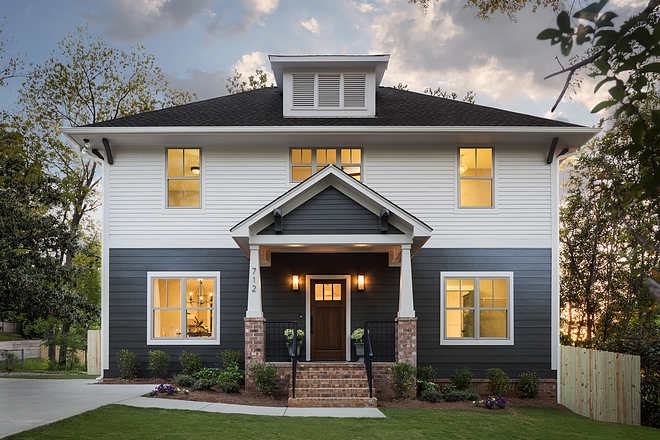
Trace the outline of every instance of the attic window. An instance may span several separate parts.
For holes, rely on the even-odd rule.
[[[292,109],[341,109],[345,108],[356,109],[362,109],[366,107],[366,74],[362,73],[340,74],[323,74],[295,73],[291,75],[293,80]]]

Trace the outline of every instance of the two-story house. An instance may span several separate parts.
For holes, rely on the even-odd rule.
[[[368,322],[376,359],[434,366],[440,379],[465,366],[482,378],[487,368],[500,367],[511,376],[535,369],[542,378],[557,378],[559,342],[558,199],[558,157],[575,151],[599,131],[577,125],[380,86],[390,55],[315,56],[269,56],[277,87],[266,88],[64,130],[65,134],[103,164],[103,240],[102,366],[104,377],[118,376],[115,354],[120,349],[136,351],[142,364],[140,374],[146,376],[147,350],[162,349],[176,359],[182,351],[199,353],[207,367],[217,362],[216,353],[229,348],[245,352],[245,365],[287,357],[282,330],[293,320],[305,333],[301,361],[356,361],[350,332]]]

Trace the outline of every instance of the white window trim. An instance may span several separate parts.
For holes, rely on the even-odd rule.
[[[497,172],[496,159],[496,149],[494,146],[474,145],[462,145],[457,148],[455,161],[456,188],[455,195],[456,199],[455,208],[455,213],[482,212],[492,213],[494,210],[497,214],[498,208],[497,197],[498,193],[496,173]],[[461,189],[460,160],[460,150],[466,148],[490,148],[492,151],[492,175],[491,179],[492,183],[491,187],[492,191],[491,197],[492,205],[490,206],[461,206],[460,201]]]
[[[514,293],[513,289],[514,281],[514,272],[441,272],[440,277],[440,283],[441,287],[440,292],[440,345],[514,345]],[[492,338],[476,339],[478,338],[446,338],[446,291],[446,278],[470,278],[472,277],[489,278],[506,278],[508,281],[508,292],[507,301],[509,305],[508,309],[507,338],[498,339]],[[476,305],[478,298],[475,298]]]
[[[147,272],[147,345],[219,345],[220,341],[220,332],[219,321],[220,309],[219,305],[220,301],[220,272],[201,271],[197,272]],[[153,280],[160,278],[214,278],[214,298],[217,298],[214,302],[213,327],[215,329],[215,335],[211,338],[186,338],[176,339],[154,338],[153,335]]]
[[[162,209],[163,213],[171,213],[176,211],[191,212],[195,215],[197,215],[205,213],[204,204],[204,182],[205,166],[203,156],[203,149],[198,147],[166,147],[163,159],[163,196],[164,194]],[[168,150],[172,149],[195,149],[199,150],[200,168],[200,173],[199,177],[200,185],[200,202],[199,206],[168,206],[169,192],[168,183],[169,179],[168,172]]]

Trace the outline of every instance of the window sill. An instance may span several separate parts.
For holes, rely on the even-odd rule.
[[[482,345],[491,346],[514,345],[513,338],[509,339],[440,339],[440,345],[455,346],[477,346]]]

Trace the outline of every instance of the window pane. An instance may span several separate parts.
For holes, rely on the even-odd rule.
[[[480,307],[491,308],[493,307],[493,288],[491,279],[479,279],[479,303]]]
[[[475,302],[474,299],[474,292],[475,286],[474,280],[470,279],[462,279],[461,282],[461,307],[474,307]]]
[[[324,300],[329,301],[333,300],[332,299],[332,284],[324,284]]]
[[[360,164],[361,162],[361,150],[359,149],[352,149],[351,152],[351,157],[352,155],[351,162],[353,164]]]
[[[336,164],[337,158],[336,159],[337,153],[336,155],[337,151],[336,149],[328,149],[327,152],[327,163],[330,164]]]
[[[184,168],[183,168],[185,176],[191,177],[200,175],[200,149],[185,149],[184,152]]]
[[[212,327],[213,319],[213,310],[187,310],[186,313],[187,337],[204,338],[209,338],[213,336],[214,329]]]
[[[321,284],[315,284],[315,300],[318,301],[322,301],[323,299],[323,285]]]
[[[472,148],[462,148],[459,150],[460,158],[459,171],[461,176],[476,176],[476,149]]]
[[[310,177],[312,173],[312,167],[310,166],[293,166],[292,169],[292,180],[295,181],[302,181]]]
[[[181,325],[180,321],[181,317],[181,310],[154,310],[153,321],[153,334],[154,338],[177,338],[181,336],[180,333]]]
[[[154,307],[158,308],[162,307],[166,307],[167,301],[167,280],[163,279],[153,279],[153,301]]]
[[[477,155],[477,169],[476,176],[492,176],[492,148],[480,148],[476,149]]]
[[[167,306],[165,307],[172,308],[179,308],[181,305],[181,281],[178,279],[168,279],[167,282],[167,293],[168,291]]]
[[[302,154],[301,163],[304,164],[311,164],[312,162],[312,150],[310,149],[302,149]]]
[[[361,180],[361,167],[357,166],[344,166],[343,165],[342,170],[357,180]]]
[[[302,154],[300,149],[292,149],[291,152],[291,163],[294,164],[301,164],[302,162]]]
[[[326,150],[324,149],[317,149],[317,164],[323,164],[327,163],[326,160]]]
[[[460,206],[464,207],[468,207],[472,206],[477,207],[488,207],[492,206],[492,179],[486,179],[472,180],[468,179],[461,179],[460,184]]]
[[[333,300],[337,301],[341,301],[341,284],[333,284]]]
[[[351,150],[349,149],[341,149],[341,163],[344,164],[350,164],[351,162]]]
[[[196,207],[200,206],[200,180],[168,180],[168,206],[173,207]]]
[[[505,279],[494,279],[494,307],[499,308],[504,308],[508,307],[508,281]]]
[[[503,310],[482,310],[480,313],[480,337],[485,338],[507,338],[507,318],[506,320],[507,311]]]
[[[456,279],[446,279],[446,307],[456,308],[460,307],[461,303],[460,298],[460,280]]]
[[[167,149],[168,158],[167,162],[168,168],[168,177],[183,177],[183,149]]]
[[[446,322],[446,337],[451,338],[458,338],[463,337],[470,338],[474,337],[474,310],[449,310],[445,313],[447,317]]]
[[[312,149],[291,149],[292,159],[292,164],[296,165],[303,164],[311,165],[312,161],[311,159]]]

